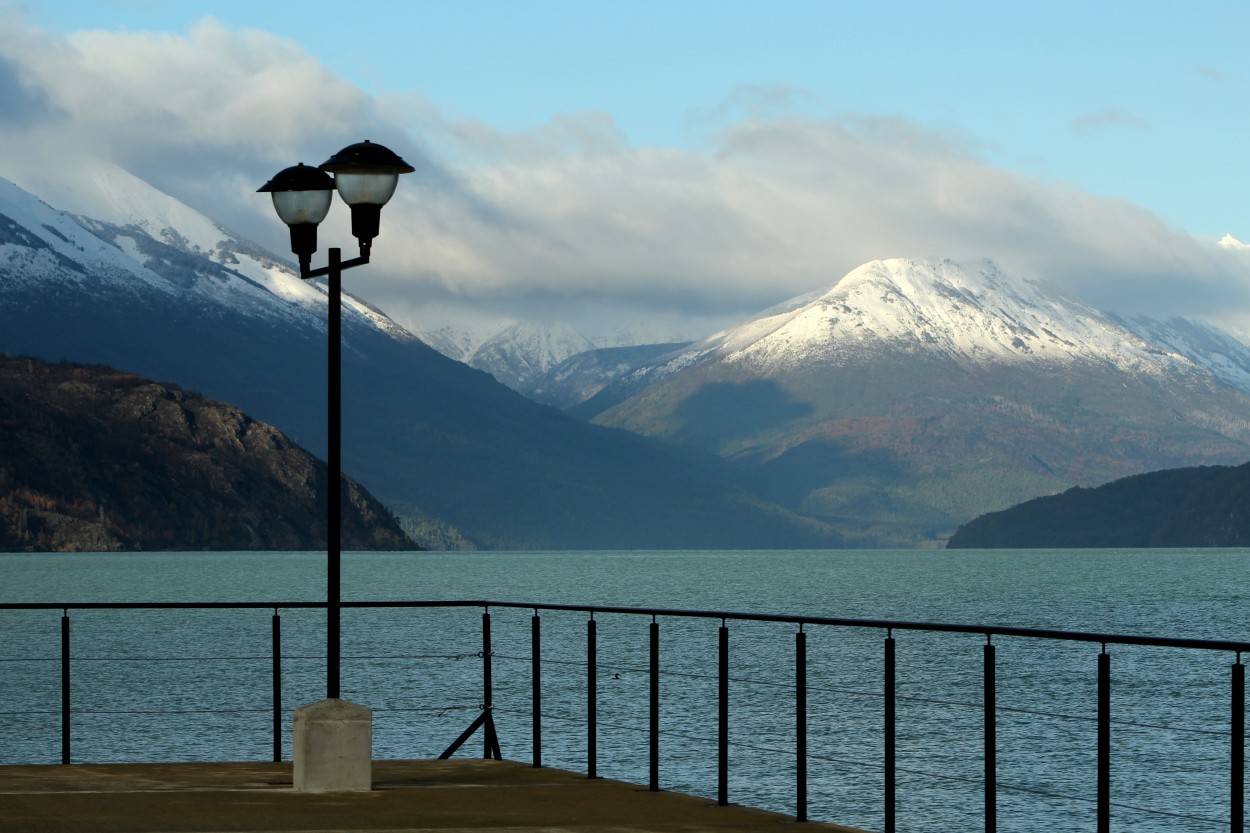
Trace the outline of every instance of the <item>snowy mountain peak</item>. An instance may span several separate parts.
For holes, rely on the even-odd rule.
[[[875,260],[850,272],[827,291],[805,304],[784,304],[740,326],[726,330],[693,347],[692,352],[713,353],[726,362],[741,362],[764,368],[792,367],[815,360],[840,364],[884,348],[944,355],[959,362],[990,363],[1102,361],[1133,372],[1160,371],[1185,359],[1154,347],[1101,313],[1039,283],[1007,273],[988,260],[965,264],[949,260]]]
[[[567,323],[559,322],[549,325],[521,322],[508,327],[479,346],[466,361],[469,365],[491,373],[498,380],[516,389],[525,382],[542,374],[571,356],[594,348],[594,344]]]
[[[99,238],[74,220],[8,180],[0,179],[0,267],[10,263],[14,268],[2,269],[12,283],[35,284],[55,273],[58,280],[81,286],[108,278],[117,284],[167,291],[167,283],[117,247]]]
[[[232,239],[231,235],[207,217],[118,166],[96,160],[79,160],[78,164],[65,168],[58,167],[55,177],[46,173],[16,173],[14,182],[23,189],[38,195],[64,212],[120,227],[133,227],[162,242],[224,263],[221,242]]]
[[[106,167],[85,168],[83,181],[75,187],[46,181],[39,197],[10,180],[0,179],[0,272],[13,289],[20,284],[45,293],[58,284],[69,283],[93,293],[155,293],[212,308],[229,309],[251,317],[300,321],[325,331],[326,292],[324,286],[300,278],[292,268],[267,251],[231,235],[208,218],[126,172]],[[344,317],[403,340],[413,336],[375,308],[344,293]],[[75,210],[65,211],[47,204],[48,194],[67,201]]]

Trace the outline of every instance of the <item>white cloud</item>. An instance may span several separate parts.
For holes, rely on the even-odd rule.
[[[17,23],[0,24],[0,94],[23,106],[23,123],[0,122],[0,175],[57,164],[68,158],[99,155],[264,244],[284,251],[287,237],[257,187],[278,169],[297,161],[318,162],[342,146],[366,137],[387,144],[417,166],[386,210],[373,266],[352,277],[353,289],[411,321],[427,310],[471,305],[478,314],[513,318],[527,314],[680,315],[701,326],[746,315],[787,297],[827,285],[865,260],[897,256],[993,257],[1012,269],[1056,281],[1088,302],[1117,311],[1217,315],[1250,321],[1250,267],[1246,257],[1172,228],[1140,207],[991,167],[962,137],[935,134],[900,119],[782,117],[763,105],[798,93],[789,90],[745,89],[708,117],[743,113],[701,150],[631,147],[606,113],[569,113],[530,133],[506,133],[479,122],[449,119],[417,95],[377,101],[335,76],[296,44],[262,32],[230,30],[209,19],[183,35],[96,31],[55,38]],[[348,241],[346,211],[334,212],[322,239]]]
[[[83,31],[56,38],[11,20],[0,24],[0,57],[20,68],[23,80],[48,104],[49,118],[30,119],[23,130],[11,130],[1,136],[5,170],[50,170],[94,157],[120,165],[141,178],[232,225],[252,225],[254,214],[237,206],[274,172],[298,160],[319,163],[337,148],[370,134],[381,142],[400,132],[378,114],[377,105],[359,90],[337,78],[294,43],[259,31],[231,31],[208,17],[185,36],[151,32]]]
[[[441,218],[456,228],[448,249],[425,249],[424,263],[465,294],[589,293],[629,300],[668,298],[671,303],[745,310],[830,283],[866,259],[895,256],[993,257],[1016,269],[1058,282],[1089,302],[1124,311],[1202,312],[1250,305],[1246,267],[1208,241],[1196,240],[1130,203],[1085,195],[1069,185],[1042,182],[988,166],[958,146],[902,122],[838,122],[786,119],[743,123],[726,130],[712,153],[621,146],[594,154],[552,152],[539,159],[528,146],[517,163],[500,158],[498,145],[491,160],[465,169],[469,188],[514,223],[500,227],[450,212]]]

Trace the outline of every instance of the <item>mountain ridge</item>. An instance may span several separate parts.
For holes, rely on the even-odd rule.
[[[598,391],[569,412],[598,422],[593,427],[530,400],[432,349],[364,300],[344,298],[344,467],[402,515],[464,546],[551,548],[936,545],[968,518],[1037,496],[1153,468],[1227,462],[1244,456],[1249,440],[1247,396],[1228,385],[1245,363],[1235,341],[1172,326],[1175,338],[1163,346],[1113,318],[985,262],[895,260],[869,263],[822,290],[787,301],[697,343],[634,361],[586,361],[581,371],[598,380],[582,387],[574,373],[560,378],[565,390]],[[111,364],[155,378],[171,378],[246,408],[315,452],[324,454],[325,291],[318,283],[301,281],[286,264],[200,217],[186,233],[157,221],[129,222],[148,200],[168,217],[162,194],[139,194],[110,220],[66,215],[12,185],[0,188],[0,350]]]
[[[586,423],[526,399],[484,374],[439,354],[366,302],[345,295],[343,322],[343,468],[417,528],[436,529],[436,540],[471,547],[543,549],[836,546],[845,540],[832,528],[751,496],[715,467],[672,455],[654,441]],[[236,403],[317,454],[325,454],[326,353],[325,290],[294,275],[284,263],[228,236],[201,241],[176,230],[70,217],[11,184],[0,187],[0,214],[8,231],[0,247],[0,351],[105,364],[150,377],[172,379],[220,400]]]

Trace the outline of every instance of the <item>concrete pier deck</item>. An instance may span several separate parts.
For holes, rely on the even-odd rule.
[[[737,806],[718,807],[712,800],[667,792],[650,792],[636,785],[508,761],[454,759],[373,762],[373,790],[355,793],[296,793],[290,763],[211,763],[0,766],[0,830],[15,833],[78,833],[346,833],[350,831],[493,831],[507,833],[787,833],[797,827],[790,816]],[[851,828],[813,822],[798,827],[831,833],[857,833]]]

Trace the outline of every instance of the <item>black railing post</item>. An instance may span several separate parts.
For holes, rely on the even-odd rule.
[[[1244,778],[1245,756],[1245,668],[1238,652],[1236,662],[1232,667],[1231,697],[1230,794],[1230,833],[1244,833]]]
[[[659,635],[659,625],[654,616],[650,628],[650,700],[649,715],[650,743],[649,766],[649,791],[659,791],[659,710],[660,706],[659,653],[660,648]]]
[[[995,667],[995,646],[988,641],[984,648],[984,662],[983,697],[984,713],[983,717],[984,755],[984,817],[986,833],[995,833],[996,829],[996,690]]]
[[[281,647],[281,619],[276,608],[272,617],[271,640],[272,670],[272,685],[273,759],[275,763],[282,761],[282,733],[283,719],[282,708]]]
[[[797,822],[807,822],[808,785],[807,758],[808,747],[807,722],[807,635],[801,628],[795,635],[795,666],[796,776],[796,803],[795,818]]]
[[[891,631],[887,631],[887,636],[884,642],[884,734],[883,739],[884,751],[884,833],[895,833],[896,825],[896,676],[895,641]]]
[[[482,643],[483,679],[483,714],[490,714],[493,704],[492,654],[491,639],[491,617],[487,608],[482,615]],[[487,730],[484,734],[484,758],[491,759],[494,749],[492,741],[491,732]]]
[[[67,765],[71,763],[71,689],[70,656],[70,622],[67,610],[64,610],[61,620],[61,763]]]
[[[1098,660],[1097,773],[1097,833],[1110,833],[1110,759],[1111,743],[1110,720],[1111,690],[1110,657],[1104,644]]]
[[[597,626],[592,615],[587,624],[587,778],[592,779],[597,778]]]
[[[723,619],[719,631],[718,717],[719,728],[718,737],[718,806],[728,805],[729,711],[729,631]]]
[[[542,717],[541,710],[542,702],[541,679],[541,647],[540,618],[536,610],[531,621],[531,676],[532,698],[532,759],[534,768],[542,768]]]

